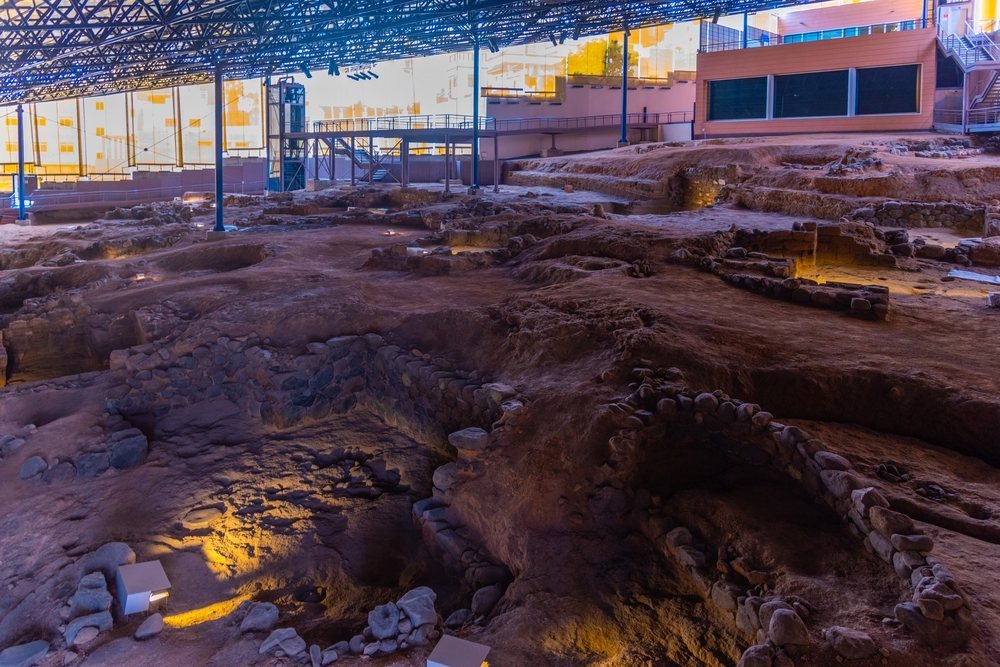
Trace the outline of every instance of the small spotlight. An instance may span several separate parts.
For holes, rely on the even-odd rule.
[[[490,53],[498,53],[500,49],[499,45],[496,39],[492,38],[488,38],[487,42]]]
[[[311,73],[304,63],[300,67],[302,72],[307,79],[313,78],[312,77]]]
[[[717,7],[711,22],[714,24],[717,24],[722,14],[722,9],[721,7]]]
[[[393,236],[397,234],[396,233],[393,229],[387,229],[385,233],[385,235],[389,236]]]
[[[353,74],[349,74],[348,73],[347,78],[352,80],[355,81],[359,81],[359,77],[357,75]]]
[[[377,79],[380,77],[375,73],[373,71],[369,71],[368,73],[372,78]]]
[[[360,79],[365,80],[369,80],[370,78],[367,73],[363,72],[358,72],[357,75]]]
[[[559,40],[558,41],[560,45],[564,44],[564,43],[566,39],[566,34],[565,32],[561,32],[559,36]]]
[[[578,23],[574,28],[573,33],[573,37],[571,38],[575,41],[579,39],[581,35],[582,30],[582,26]]]
[[[557,40],[554,34],[555,33],[549,33],[549,38],[553,46],[557,46],[558,44]]]
[[[331,61],[328,72],[329,76],[330,75],[340,76],[341,73],[339,67],[335,61]]]

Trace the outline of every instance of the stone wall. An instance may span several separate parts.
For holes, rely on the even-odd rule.
[[[164,416],[171,410],[223,395],[253,417],[282,429],[345,411],[360,402],[369,404],[378,412],[395,420],[403,419],[430,430],[443,440],[444,434],[474,424],[491,424],[500,408],[478,371],[459,370],[447,359],[389,344],[378,334],[336,337],[325,342],[308,343],[306,354],[296,355],[276,352],[253,334],[236,338],[220,337],[210,342],[181,341],[169,344],[145,344],[111,353],[111,370],[124,372],[126,383],[108,393],[113,409],[125,416],[148,414]]]
[[[703,443],[748,466],[771,466],[799,483],[812,498],[834,510],[843,520],[846,529],[863,543],[864,550],[883,561],[913,591],[909,599],[894,605],[894,621],[905,626],[926,642],[936,645],[960,645],[968,638],[973,620],[962,587],[944,565],[932,554],[935,544],[905,514],[889,509],[890,504],[877,489],[867,485],[848,459],[829,451],[824,443],[797,427],[780,423],[757,405],[733,399],[720,390],[711,393],[692,391],[680,382],[680,370],[633,369],[632,394],[607,408],[622,427],[609,441],[611,475],[628,476],[631,466],[643,464],[633,454],[643,450],[644,429],[668,423],[674,436]],[[662,552],[679,563],[705,601],[733,614],[735,624],[759,644],[771,650],[812,643],[810,637],[796,630],[804,615],[791,600],[768,591],[767,578],[742,563],[716,564],[687,528],[680,527],[658,508],[659,502],[647,502],[650,493],[635,491],[636,508],[643,531]],[[789,616],[778,624],[761,622],[760,611],[773,600],[772,610],[789,608],[799,619]],[[839,632],[826,636],[836,649]],[[771,661],[745,663],[771,665]]]
[[[796,266],[794,260],[775,259],[761,253],[746,253],[745,248],[731,248],[726,258],[714,258],[697,249],[679,249],[670,254],[670,261],[698,267],[705,271],[713,273],[732,285],[769,297],[804,305],[845,312],[852,316],[878,321],[885,320],[890,312],[889,289],[880,285],[866,285],[838,282],[819,283],[813,279],[795,278]]]
[[[966,204],[942,202],[929,203],[888,201],[876,206],[859,208],[853,211],[850,216],[854,220],[870,221],[882,226],[910,228],[949,228],[966,229],[982,233],[985,221],[985,207],[973,207]]]

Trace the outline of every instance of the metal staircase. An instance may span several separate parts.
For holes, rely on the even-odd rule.
[[[355,180],[362,181],[376,182],[397,181],[383,165],[394,160],[394,156],[391,152],[386,154],[374,155],[367,149],[357,146],[352,147],[346,139],[339,137],[335,139],[336,145],[334,154],[348,156],[353,164],[359,171]]]
[[[948,131],[993,133],[1000,132],[1000,44],[1000,32],[989,32],[995,29],[995,25],[979,31],[967,21],[964,27],[965,35],[947,34],[941,26],[938,32],[938,45],[943,53],[954,60],[967,75],[971,72],[992,72],[988,82],[981,93],[970,99],[967,106],[958,110],[934,110],[934,124],[936,128]]]
[[[982,109],[987,108],[1000,107],[1000,70],[997,70],[992,76],[984,91],[974,98],[970,105],[970,109]]]

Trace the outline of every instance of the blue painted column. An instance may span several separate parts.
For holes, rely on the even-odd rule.
[[[224,170],[223,161],[224,141],[223,118],[224,107],[223,98],[224,94],[223,77],[223,71],[221,67],[216,67],[214,81],[215,87],[215,175],[216,197],[216,222],[214,232],[225,232],[224,219],[224,196],[223,192]]]
[[[472,166],[471,191],[478,191],[479,187],[480,170],[479,159],[480,129],[479,108],[480,78],[480,49],[478,35],[474,36],[473,61],[473,127],[472,150]]]
[[[18,221],[26,221],[25,164],[24,137],[23,120],[23,105],[19,103],[17,107],[18,158]]]
[[[628,93],[629,37],[628,27],[626,25],[623,34],[623,51],[622,74],[622,106],[621,129],[621,134],[619,146],[623,146],[628,145],[627,130],[627,119]]]

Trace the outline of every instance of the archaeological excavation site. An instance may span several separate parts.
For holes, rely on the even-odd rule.
[[[988,667],[1000,664],[1000,33],[996,2],[750,0],[738,3],[561,1],[275,3],[13,0],[0,9],[0,178],[0,370],[0,667]]]

